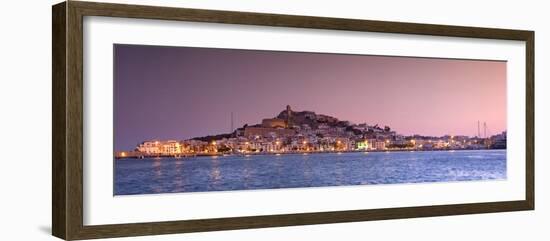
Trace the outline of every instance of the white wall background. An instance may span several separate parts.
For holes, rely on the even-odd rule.
[[[221,1],[209,0],[196,1],[172,0],[156,1],[138,0],[116,1],[124,2],[197,8],[262,12],[382,20],[536,30],[536,150],[536,211],[527,212],[503,213],[412,219],[246,230],[130,238],[124,238],[120,240],[232,240],[396,240],[547,240],[550,236],[547,226],[550,221],[550,188],[546,187],[550,182],[549,153],[544,147],[550,142],[543,137],[550,133],[548,126],[550,111],[545,105],[550,99],[546,93],[549,89],[550,70],[545,67],[550,65],[550,29],[547,23],[550,19],[545,1],[469,1],[388,0],[382,1],[340,0],[336,1],[302,0],[280,0],[276,1],[246,0]],[[58,1],[9,1],[3,4],[0,19],[0,145],[1,156],[0,175],[0,240],[57,240],[49,234],[51,229],[51,67],[51,5]]]

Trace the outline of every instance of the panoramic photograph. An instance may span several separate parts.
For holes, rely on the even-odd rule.
[[[506,61],[409,57],[327,53],[114,44],[114,195],[122,195],[250,190],[420,183],[425,184],[474,181],[498,181],[507,179]]]

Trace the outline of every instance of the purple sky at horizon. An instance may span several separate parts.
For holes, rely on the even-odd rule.
[[[486,122],[491,135],[506,130],[506,62],[500,61],[465,60],[333,54],[203,48],[132,45],[115,45],[114,74],[114,132],[115,150],[130,150],[142,141],[154,139],[170,139],[181,140],[195,137],[230,132],[231,111],[235,115],[235,128],[246,124],[260,123],[262,118],[273,118],[289,104],[294,111],[309,110],[357,123],[387,125],[400,134],[409,135],[414,134],[440,136],[448,134],[474,136],[477,132],[477,121]]]

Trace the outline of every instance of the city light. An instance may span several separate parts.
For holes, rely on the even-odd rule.
[[[258,124],[242,128],[233,135],[229,136],[210,138],[203,138],[197,137],[185,140],[156,140],[140,142],[132,151],[117,151],[114,157],[119,158],[170,157],[178,157],[224,155],[243,155],[247,153],[269,154],[290,153],[324,153],[361,152],[378,151],[451,150],[491,149],[495,146],[500,149],[506,149],[506,131],[486,138],[448,135],[438,137],[417,135],[409,136],[401,135],[388,128],[381,128],[377,125],[357,124],[347,124],[343,126],[338,121],[330,125],[324,121],[315,125],[302,124],[291,127],[271,127]],[[273,119],[268,119],[267,123],[278,123]],[[307,120],[314,120],[315,116],[310,118]]]

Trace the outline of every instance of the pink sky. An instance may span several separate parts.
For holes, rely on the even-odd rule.
[[[235,127],[250,124],[260,123],[262,118],[274,117],[289,104],[295,110],[309,110],[358,123],[386,125],[401,134],[440,135],[477,135],[477,121],[487,123],[490,135],[506,130],[506,61],[488,61],[350,55],[243,50],[125,45],[116,45],[115,50],[115,149],[131,148],[141,141],[151,139],[185,139],[204,135],[226,133],[230,128],[230,112],[235,113]]]
[[[328,90],[324,91],[327,95],[331,93],[341,99],[331,105],[329,114],[358,123],[365,122],[371,124],[378,123],[382,125],[388,125],[398,132],[407,135],[415,134],[428,135],[475,135],[477,131],[477,121],[486,122],[491,135],[506,130],[506,62],[418,58],[388,57],[370,57],[359,64],[346,68],[351,79],[345,81],[358,88],[347,88],[343,86],[333,86]],[[322,98],[312,98],[307,101],[296,103],[296,109],[312,109],[317,103],[322,102]],[[321,69],[317,74],[324,77],[331,76],[336,79],[338,74],[326,69]],[[336,108],[341,103],[351,103],[345,108]],[[334,65],[334,69],[340,68]]]

